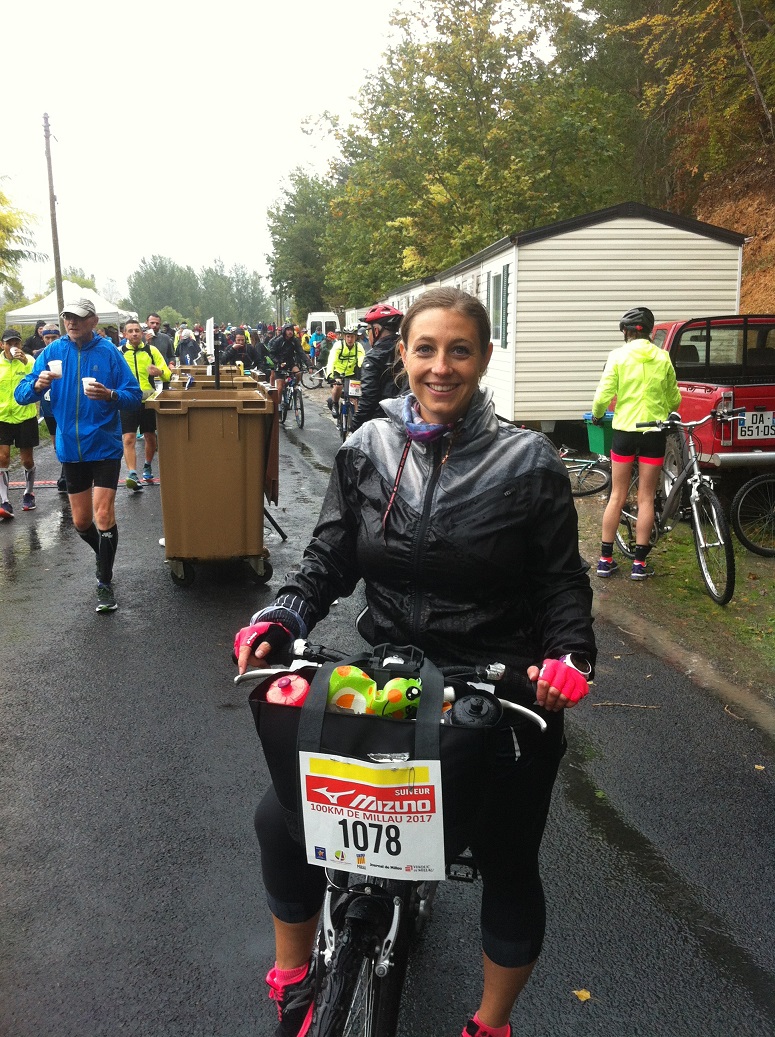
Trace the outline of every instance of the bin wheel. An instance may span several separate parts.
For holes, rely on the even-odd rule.
[[[254,583],[258,585],[263,585],[271,580],[273,573],[273,568],[270,562],[264,559],[263,568],[263,572],[259,573],[250,565],[251,575]]]
[[[185,587],[189,586],[194,582],[195,576],[195,571],[193,566],[190,562],[183,560],[176,560],[171,564],[170,573],[173,582],[178,586]]]

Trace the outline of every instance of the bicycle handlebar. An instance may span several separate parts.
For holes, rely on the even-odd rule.
[[[256,682],[275,675],[296,671],[312,664],[318,666],[326,662],[338,662],[348,657],[345,653],[333,650],[321,645],[314,645],[302,639],[293,641],[292,653],[293,659],[289,666],[276,666],[260,669],[253,669],[234,676],[234,684],[238,685],[250,681]],[[443,676],[465,682],[477,681],[492,683],[502,680],[507,670],[501,662],[462,669],[459,665],[439,668]],[[546,730],[547,722],[541,716],[528,707],[497,697],[503,708],[516,712],[536,724],[542,732]],[[445,701],[456,701],[455,689],[445,686]],[[525,682],[535,690],[536,684],[524,678]]]
[[[713,418],[725,421],[746,413],[746,407],[740,407],[729,409],[714,409],[707,415],[701,419],[694,421],[683,421],[678,413],[672,412],[667,419],[636,423],[636,428],[644,428],[669,429],[680,428],[688,430],[701,426]]]

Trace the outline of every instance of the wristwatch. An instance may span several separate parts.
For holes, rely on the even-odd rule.
[[[118,399],[118,395],[116,391],[115,390],[111,390],[110,397],[111,402],[116,402]]]
[[[561,657],[559,661],[582,674],[586,678],[590,678],[592,671],[592,667],[589,661],[583,656],[576,654],[567,654]]]

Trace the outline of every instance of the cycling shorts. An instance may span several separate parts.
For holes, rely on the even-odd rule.
[[[651,430],[644,433],[613,429],[610,457],[612,461],[623,463],[632,463],[637,456],[643,463],[661,466],[664,460],[666,441],[666,433],[662,430]]]
[[[0,421],[0,445],[9,446],[15,446],[20,449],[32,448],[39,446],[39,431],[37,417],[32,417],[16,423]]]
[[[148,408],[141,406],[140,408],[131,410],[121,410],[120,415],[122,434],[135,433],[139,430],[142,433],[155,433],[157,428],[156,415],[156,411],[152,408]]]
[[[68,494],[76,494],[95,487],[116,490],[121,468],[121,458],[82,462],[65,462],[63,466],[64,476],[66,480]]]

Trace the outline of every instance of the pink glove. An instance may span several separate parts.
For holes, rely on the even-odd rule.
[[[559,660],[553,659],[545,659],[538,678],[545,681],[551,686],[557,689],[571,704],[575,704],[588,694],[589,688],[587,680],[582,673]]]
[[[283,626],[275,622],[262,622],[240,629],[237,633],[234,640],[233,661],[238,662],[240,649],[247,645],[253,651],[263,642],[269,643],[273,653],[287,647],[291,637],[290,632]]]

